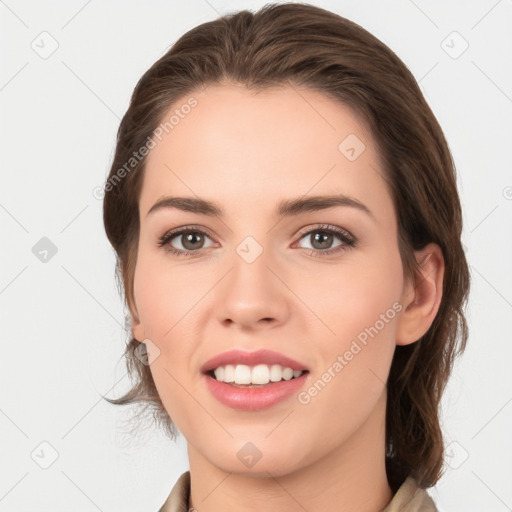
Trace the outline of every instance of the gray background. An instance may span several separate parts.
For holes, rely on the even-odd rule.
[[[158,510],[178,476],[188,468],[184,441],[170,443],[159,431],[151,430],[134,441],[124,429],[129,413],[102,400],[100,394],[117,397],[129,384],[121,357],[125,341],[124,310],[114,282],[114,256],[102,227],[102,204],[93,191],[103,184],[113,153],[116,131],[138,78],[184,31],[232,10],[261,8],[265,1],[192,0],[184,2],[87,1],[47,2],[0,0],[1,47],[0,88],[1,149],[0,224],[1,228],[0,303],[2,350],[0,362],[0,511],[125,511]],[[468,315],[471,333],[467,351],[456,366],[443,402],[443,429],[448,447],[447,472],[430,492],[441,512],[502,512],[512,509],[512,386],[511,382],[512,252],[512,67],[512,1],[504,0],[452,2],[413,0],[375,1],[312,1],[360,24],[392,48],[413,72],[447,137],[456,164],[464,213],[464,241],[473,279]]]

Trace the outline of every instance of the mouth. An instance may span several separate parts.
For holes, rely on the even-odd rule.
[[[234,350],[217,355],[205,363],[201,369],[207,387],[210,392],[220,403],[233,409],[253,412],[269,408],[289,398],[306,384],[310,370],[302,363],[274,351],[262,350],[251,352]]]
[[[219,382],[225,383],[235,387],[252,388],[257,388],[262,387],[283,381],[288,381],[296,379],[309,372],[308,370],[295,370],[288,366],[283,366],[279,364],[260,364],[253,366],[242,364],[226,364],[206,372],[207,375]]]

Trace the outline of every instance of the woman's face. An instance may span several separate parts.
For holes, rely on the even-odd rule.
[[[139,341],[147,340],[152,376],[167,412],[187,440],[191,452],[227,472],[283,475],[339,451],[374,449],[384,441],[386,384],[402,316],[412,290],[405,281],[397,243],[397,220],[375,146],[365,126],[347,107],[312,90],[285,87],[254,94],[237,85],[216,85],[192,95],[197,104],[185,97],[170,109],[165,121],[175,114],[171,129],[159,130],[147,160],[140,200],[140,236],[134,282],[135,313],[134,334]],[[182,209],[174,202],[155,204],[170,197],[190,198],[180,204],[190,208],[202,201],[214,203],[222,215],[211,215],[208,208]],[[278,353],[245,359],[241,353],[225,360],[210,360],[233,349],[248,353],[264,350]],[[257,387],[216,381],[209,369],[220,366],[217,377],[238,382],[266,382]],[[322,197],[347,197],[322,208]],[[169,232],[187,226],[188,231],[163,238]],[[296,370],[294,379],[290,379],[290,369]]]

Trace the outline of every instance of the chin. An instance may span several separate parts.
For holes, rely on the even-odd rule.
[[[269,473],[273,476],[277,477],[286,475],[298,470],[307,465],[305,459],[306,455],[300,450],[303,446],[292,445],[285,446],[277,440],[271,441],[254,437],[254,441],[250,441],[251,437],[247,436],[244,440],[234,439],[230,442],[217,445],[214,451],[211,450],[211,443],[203,453],[213,465],[225,472],[240,475],[258,477],[268,477]],[[293,439],[299,439],[294,431]]]

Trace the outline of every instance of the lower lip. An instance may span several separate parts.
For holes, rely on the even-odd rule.
[[[222,382],[218,381],[209,375],[204,375],[206,380],[206,384],[213,396],[223,404],[234,409],[249,411],[257,411],[271,407],[286,399],[296,392],[304,385],[306,377],[309,373],[305,372],[299,377],[284,381],[284,380],[259,387],[238,387]]]

